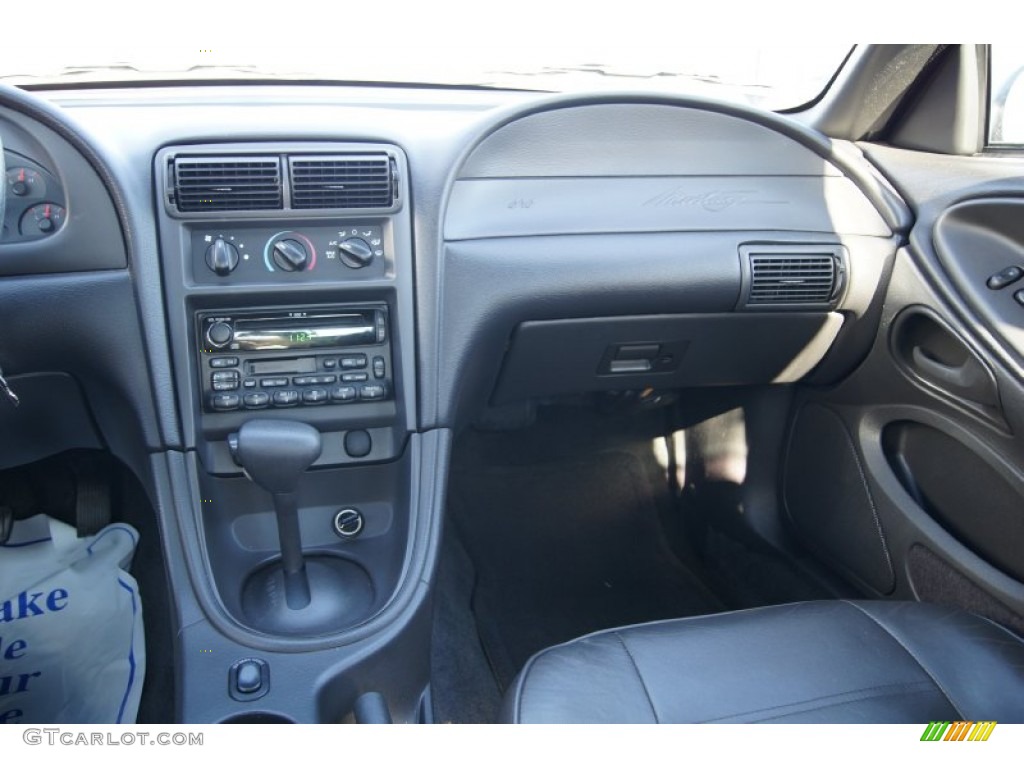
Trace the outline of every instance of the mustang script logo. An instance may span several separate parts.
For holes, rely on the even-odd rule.
[[[681,187],[661,194],[644,201],[643,206],[648,207],[671,207],[698,206],[709,212],[721,212],[739,203],[744,202],[754,193],[750,191],[739,190],[733,191],[716,191],[694,194]]]

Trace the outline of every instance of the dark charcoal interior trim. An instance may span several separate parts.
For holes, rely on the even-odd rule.
[[[702,98],[622,92],[556,96],[340,86],[220,86],[63,90],[41,98],[0,85],[0,128],[72,197],[87,189],[110,190],[92,224],[110,235],[75,264],[66,238],[35,232],[25,188],[0,297],[4,372],[25,391],[24,412],[0,421],[15,437],[0,459],[12,467],[72,448],[113,454],[136,475],[154,510],[146,545],[163,549],[170,607],[155,660],[164,687],[173,664],[178,720],[212,722],[494,720],[499,694],[534,651],[591,630],[676,615],[851,594],[908,599],[926,592],[992,616],[1024,614],[1020,569],[999,529],[1022,535],[1015,504],[1024,493],[1024,352],[1012,348],[1012,292],[993,294],[977,281],[1024,250],[1014,214],[1024,196],[1010,159],[950,158],[834,139],[810,126],[831,116],[829,98],[794,118]],[[288,174],[280,179],[282,213],[201,208],[183,217],[167,205],[167,157],[178,152],[284,157],[290,153],[384,152],[399,179],[394,207],[291,210]],[[882,121],[939,47],[920,46],[872,106]],[[989,478],[984,524],[973,530],[969,494],[942,493],[943,482],[967,486],[973,474]],[[240,664],[252,656],[273,682],[257,701],[238,689]],[[860,95],[885,72],[844,71],[835,84]],[[336,515],[360,506],[361,540],[334,526]],[[229,208],[252,191],[209,184]],[[303,561],[317,583],[335,586],[327,600],[312,600]],[[23,274],[28,255],[50,247],[50,262]],[[852,61],[879,65],[897,51],[873,49]],[[353,584],[361,596],[348,607],[334,597]],[[310,623],[288,612],[329,605]],[[961,466],[942,474],[942,456],[951,453]],[[40,414],[38,435],[14,444]],[[983,312],[995,294],[1000,312]]]

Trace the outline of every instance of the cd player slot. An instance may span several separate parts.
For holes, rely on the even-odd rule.
[[[375,326],[362,316],[350,316],[346,318],[334,318],[296,319],[284,321],[263,319],[255,320],[237,320],[234,325],[232,348],[254,351],[325,347],[352,344],[375,343]]]

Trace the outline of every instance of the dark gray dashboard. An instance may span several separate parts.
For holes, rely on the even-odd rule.
[[[480,391],[493,383],[493,369],[476,384],[466,361],[499,358],[517,322],[567,317],[732,310],[744,278],[736,250],[744,243],[843,244],[853,255],[843,311],[854,320],[865,312],[885,268],[885,255],[908,225],[906,210],[850,146],[832,142],[782,119],[716,104],[626,96],[541,102],[519,109],[523,95],[312,88],[260,88],[56,93],[55,98],[88,133],[132,204],[125,214],[144,245],[132,267],[150,357],[158,376],[179,353],[170,350],[155,298],[176,287],[156,249],[158,180],[152,174],[155,153],[166,145],[255,141],[265,148],[276,142],[384,142],[402,148],[408,160],[416,302],[421,428],[452,423],[462,377]],[[39,271],[102,268],[125,257],[101,238],[95,258],[89,250],[66,247],[76,230],[70,228],[33,260]],[[73,227],[97,226],[110,238],[112,210],[79,216],[71,205]],[[165,389],[157,387],[158,407],[170,445],[181,445],[169,415],[174,408]],[[72,154],[60,172],[76,175],[72,193],[94,195]],[[14,245],[7,245],[3,269],[22,263]],[[517,305],[497,330],[487,324],[512,302]],[[482,390],[471,399],[471,411],[485,402]],[[90,230],[75,242],[97,243]],[[182,444],[193,444],[186,420]]]
[[[26,241],[0,240],[0,367],[28,396],[18,418],[0,413],[0,465],[12,466],[77,446],[106,447],[142,479],[160,519],[183,649],[216,644],[233,658],[257,651],[292,688],[272,691],[262,706],[288,720],[339,717],[355,692],[391,675],[397,719],[414,719],[426,681],[422,648],[383,673],[385,650],[421,641],[445,495],[450,436],[492,407],[589,391],[830,382],[857,366],[874,338],[881,296],[910,221],[908,209],[852,145],[836,142],[778,116],[713,102],[632,94],[538,98],[518,93],[284,86],[55,91],[46,101],[0,89],[0,129],[5,144],[57,180],[68,218],[59,228]],[[255,416],[311,422],[323,433],[326,449],[310,474],[303,513],[317,551],[355,563],[371,595],[363,611],[315,633],[276,633],[245,612],[246,580],[273,558],[273,517],[232,458],[229,437]],[[295,179],[284,173],[281,200],[266,209],[177,207],[174,158],[250,159],[287,169],[293,159],[374,155],[391,158],[397,196],[381,207],[293,210]],[[181,717],[217,721],[247,710],[235,698],[205,695],[199,682],[224,670],[196,654],[181,662]],[[325,527],[341,502],[365,509],[368,535],[357,542],[340,542]],[[298,328],[285,349],[231,346],[236,329]],[[362,341],[310,350],[311,337],[339,320],[364,324]],[[367,265],[343,263],[339,242],[365,239]],[[299,681],[316,679],[321,699],[312,702]],[[349,433],[361,433],[373,446],[357,452]],[[47,428],[31,431],[29,413]]]

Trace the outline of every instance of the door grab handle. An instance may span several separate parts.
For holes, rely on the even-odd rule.
[[[993,383],[982,365],[970,353],[963,364],[951,366],[940,362],[931,357],[921,346],[913,346],[912,357],[915,371],[923,378],[950,390],[952,394],[967,398],[977,403],[987,405],[997,405]]]

